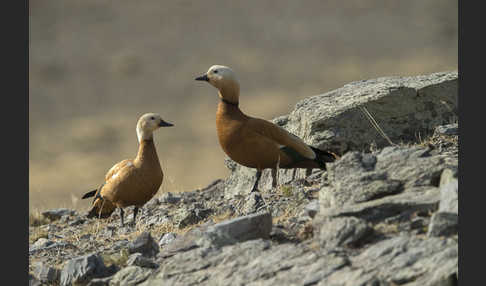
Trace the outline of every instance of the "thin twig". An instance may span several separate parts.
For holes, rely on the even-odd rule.
[[[99,213],[99,217],[97,221],[96,231],[96,235],[98,235],[99,227],[99,222],[101,218],[101,215],[105,200],[103,198],[102,201],[101,207]]]
[[[360,107],[361,111],[362,111],[370,122],[371,124],[385,140],[387,140],[390,145],[395,146],[396,146],[385,133],[381,128],[373,117],[366,108],[367,107],[361,106]]]

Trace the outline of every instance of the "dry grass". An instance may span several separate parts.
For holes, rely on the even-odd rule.
[[[162,223],[152,226],[145,224],[137,223],[134,231],[126,234],[119,234],[112,238],[120,241],[122,239],[133,240],[144,232],[150,232],[152,236],[158,238],[167,233],[174,233],[178,235],[181,235],[186,233],[194,228],[203,224],[212,219],[216,223],[233,218],[236,215],[231,212],[226,212],[218,215],[210,216],[206,219],[195,224],[187,226],[183,228],[179,228],[176,224],[171,221],[166,221]],[[78,234],[65,239],[68,241],[74,242],[78,240],[76,237],[81,236],[85,234],[89,234],[93,236],[93,239],[96,239],[101,230],[105,228],[114,221],[118,224],[118,218],[113,218],[112,217],[105,219],[97,220],[91,223],[84,224]]]
[[[277,187],[278,192],[284,196],[285,197],[292,197],[293,195],[293,190],[291,185],[281,185]]]
[[[302,241],[312,238],[314,235],[314,228],[312,222],[313,221],[307,221],[298,232],[297,234],[297,238]]]
[[[166,222],[153,226],[149,227],[146,225],[140,224],[136,226],[136,231],[128,234],[118,235],[116,238],[117,240],[122,239],[133,240],[144,232],[150,232],[151,236],[155,238],[158,238],[167,233],[175,233],[178,235],[182,235],[193,229],[198,226],[203,224],[211,219],[216,223],[232,218],[235,215],[230,212],[226,212],[221,214],[209,217],[209,218],[196,224],[185,227],[180,229],[174,224],[170,222]],[[128,260],[129,254],[127,249],[123,249],[118,252],[114,253],[102,253],[103,260],[108,266],[112,264],[122,267],[126,265],[126,261]]]
[[[375,225],[373,227],[377,232],[385,234],[396,234],[399,232],[398,225],[396,224],[391,224],[382,222]]]
[[[109,254],[107,253],[101,253],[101,256],[106,266],[115,265],[119,266],[120,268],[126,266],[126,262],[128,259],[130,254],[129,253],[128,249],[124,248],[123,248],[118,252]]]
[[[281,216],[275,217],[272,218],[272,224],[275,225],[276,225],[287,222],[290,218],[295,217],[297,214],[297,209],[295,208],[287,208]]]
[[[29,226],[38,226],[46,224],[50,222],[50,220],[42,215],[41,211],[39,210],[32,210],[29,214]]]
[[[46,238],[48,237],[48,233],[47,230],[44,230],[38,227],[37,227],[35,228],[34,228],[33,232],[29,234],[29,243],[31,244],[35,242],[39,239],[42,238]]]
[[[237,216],[236,213],[229,211],[225,212],[221,214],[212,216],[209,218],[212,219],[214,223],[218,223],[224,221],[235,218]]]
[[[80,242],[80,238],[85,235],[90,235],[92,241],[96,242],[93,246],[110,244],[115,240],[120,240],[125,239],[130,241],[133,240],[144,232],[150,232],[153,238],[158,238],[167,233],[174,233],[178,235],[183,235],[194,228],[203,224],[210,220],[217,223],[233,218],[237,215],[230,211],[210,216],[204,220],[192,225],[187,226],[183,228],[179,228],[176,223],[168,221],[155,225],[149,225],[141,223],[137,223],[134,231],[124,234],[116,234],[108,240],[101,238],[101,233],[111,224],[115,223],[115,225],[119,223],[119,217],[115,215],[105,219],[101,219],[91,220],[84,224],[75,227],[76,230],[66,235],[62,240],[69,243],[76,245]],[[44,219],[40,212],[31,214],[31,226],[34,226],[29,235],[29,242],[33,243],[41,237],[48,238],[48,233],[45,224],[50,223],[58,226],[65,227],[65,225],[57,221],[51,223],[48,219]],[[108,259],[114,260],[118,265],[124,258],[123,254],[118,254]],[[116,227],[113,232],[116,233]]]

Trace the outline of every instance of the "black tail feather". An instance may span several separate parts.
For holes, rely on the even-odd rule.
[[[315,152],[316,156],[317,157],[313,160],[316,162],[317,162],[322,169],[326,169],[325,163],[328,162],[333,162],[338,159],[339,159],[339,156],[333,153],[328,151],[324,151],[311,146],[308,146]]]
[[[95,195],[98,190],[96,189],[94,190],[89,192],[83,195],[82,199],[84,199],[95,196]]]

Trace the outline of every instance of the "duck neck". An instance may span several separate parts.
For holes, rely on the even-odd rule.
[[[134,160],[134,164],[139,166],[146,165],[157,165],[160,169],[160,165],[157,154],[153,139],[151,138],[152,139],[147,139],[141,140],[136,158]]]
[[[233,105],[237,107],[238,107],[239,101],[239,87],[238,83],[232,82],[221,87],[218,91],[218,95],[221,101],[229,105]]]

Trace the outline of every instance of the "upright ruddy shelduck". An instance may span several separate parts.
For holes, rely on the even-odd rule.
[[[305,143],[301,139],[282,128],[268,121],[245,115],[238,107],[240,87],[234,72],[228,67],[214,64],[205,74],[195,79],[199,81],[206,81],[218,89],[219,101],[216,117],[216,124],[219,143],[226,154],[234,161],[244,166],[257,169],[256,180],[251,191],[256,190],[260,179],[262,170],[268,168],[273,170],[273,184],[275,187],[275,169],[280,168],[286,169],[295,168],[304,168],[308,169],[315,168],[326,169],[325,163],[334,161],[339,157],[331,152],[320,150]]]
[[[141,116],[137,123],[136,130],[139,143],[138,153],[133,160],[126,159],[116,164],[109,170],[105,176],[105,182],[96,190],[87,193],[81,198],[95,197],[92,204],[92,207],[88,214],[88,217],[108,217],[114,211],[117,206],[120,210],[121,225],[124,226],[124,213],[123,208],[130,206],[135,206],[133,216],[133,224],[135,224],[137,212],[140,208],[156,194],[163,181],[163,174],[154,143],[153,138],[153,132],[161,127],[168,127],[174,125],[164,121],[161,116],[155,113],[148,113]]]

